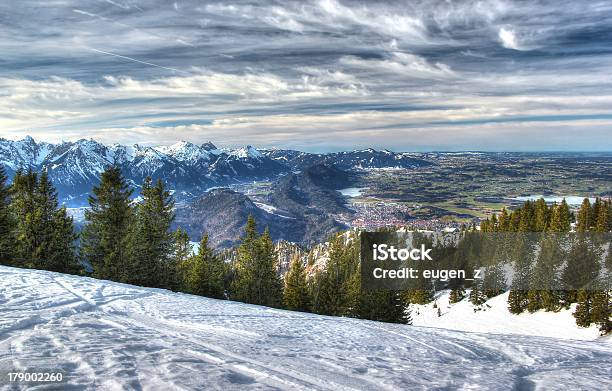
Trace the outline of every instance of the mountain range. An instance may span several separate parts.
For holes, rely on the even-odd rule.
[[[138,189],[145,177],[164,180],[178,201],[195,199],[209,189],[247,181],[276,179],[282,176],[304,170],[318,163],[324,163],[345,170],[358,170],[396,168],[414,168],[433,164],[407,153],[398,153],[370,149],[358,151],[317,154],[281,149],[257,149],[251,146],[235,149],[220,149],[210,142],[199,145],[183,141],[170,146],[157,147],[134,145],[129,146],[120,144],[106,145],[90,139],[54,144],[36,141],[28,136],[16,141],[0,138],[0,164],[6,168],[10,178],[19,169],[47,170],[58,191],[60,200],[69,207],[87,206],[87,197],[93,185],[97,183],[100,173],[108,166],[114,164],[119,166],[131,186]]]
[[[348,173],[323,163],[317,163],[301,172],[284,175],[273,184],[271,193],[263,199],[253,200],[249,196],[226,188],[214,189],[191,202],[179,204],[176,209],[175,225],[186,230],[193,240],[198,240],[203,233],[207,233],[211,244],[216,247],[229,247],[237,243],[245,227],[248,216],[252,215],[257,222],[260,231],[267,227],[273,239],[303,244],[311,244],[324,241],[330,233],[348,228],[345,223],[353,213],[345,204],[345,198],[336,190],[348,185]]]

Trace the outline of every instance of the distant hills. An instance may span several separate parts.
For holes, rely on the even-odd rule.
[[[37,142],[30,136],[16,142],[0,138],[0,164],[6,167],[10,177],[19,169],[46,170],[57,189],[60,201],[70,208],[85,207],[91,190],[106,167],[113,164],[119,166],[130,185],[135,189],[134,197],[138,197],[140,185],[147,176],[164,181],[177,201],[175,225],[186,229],[193,240],[199,240],[203,232],[209,233],[212,244],[218,247],[227,247],[235,244],[242,234],[248,215],[254,215],[261,229],[268,227],[273,238],[304,244],[324,241],[331,232],[345,229],[354,212],[346,206],[344,197],[336,190],[350,187],[353,174],[365,170],[424,167],[434,163],[406,153],[370,150],[320,154],[278,149],[257,149],[251,146],[235,149],[220,149],[210,142],[198,145],[183,140],[170,146],[153,147],[136,145],[105,145],[93,140],[81,140],[56,144]],[[263,196],[253,197],[227,188],[233,185],[248,184],[263,180],[269,181]],[[82,214],[73,209],[78,224],[82,224]]]
[[[175,225],[185,228],[192,238],[198,238],[205,232],[209,234],[211,243],[216,246],[227,247],[235,244],[243,231],[248,216],[253,215],[262,231],[266,226],[275,240],[280,239],[297,243],[316,243],[324,241],[331,232],[346,229],[347,225],[341,222],[349,219],[353,212],[346,207],[344,198],[335,190],[348,184],[347,173],[334,167],[320,163],[312,166],[297,174],[287,174],[274,183],[273,190],[266,203],[254,202],[246,195],[227,189],[213,189],[196,200],[177,207]]]
[[[47,170],[58,191],[61,201],[71,207],[86,206],[88,195],[103,169],[112,164],[118,165],[132,186],[138,188],[146,176],[164,180],[173,191],[177,200],[193,200],[209,189],[247,181],[267,179],[275,179],[287,174],[300,171],[319,163],[332,165],[342,170],[357,170],[395,168],[414,168],[433,164],[428,161],[414,157],[409,154],[386,151],[366,150],[325,154],[315,154],[297,151],[277,149],[259,150],[251,146],[237,149],[220,149],[210,142],[200,145],[182,141],[171,146],[153,147],[134,145],[105,145],[93,140],[81,140],[56,144],[37,142],[29,136],[21,140],[13,141],[0,138],[0,164],[5,166],[10,177],[19,169]]]

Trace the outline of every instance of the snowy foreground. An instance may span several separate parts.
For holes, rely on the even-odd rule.
[[[612,389],[612,344],[603,340],[585,341],[528,336],[475,333],[312,315],[174,293],[46,272],[0,267],[0,382],[0,388],[18,389],[17,384],[8,385],[5,373],[13,371],[62,371],[66,382],[59,389],[274,389],[490,389],[494,390],[571,389]]]
[[[480,311],[474,311],[474,306],[466,299],[456,304],[449,304],[450,290],[437,292],[434,302],[426,305],[414,305],[412,311],[413,325],[440,328],[453,330],[501,334],[518,334],[528,336],[540,336],[570,339],[607,341],[612,344],[610,337],[602,338],[595,324],[587,328],[578,327],[573,316],[576,305],[568,309],[563,309],[558,312],[539,311],[534,313],[527,312],[517,315],[508,312],[508,292],[488,300]]]

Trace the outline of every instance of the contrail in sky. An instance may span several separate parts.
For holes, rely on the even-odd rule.
[[[133,58],[113,53],[100,50],[93,48],[85,48],[87,49],[96,52],[120,58],[139,63],[168,70],[184,74],[189,74],[189,72],[169,67],[167,67],[148,62],[143,61]]]

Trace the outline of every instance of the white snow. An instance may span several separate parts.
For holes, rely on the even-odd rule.
[[[406,389],[520,389],[611,389],[609,364],[612,360],[612,345],[608,343],[515,335],[473,333],[323,316],[261,307],[42,271],[2,267],[0,273],[0,373],[45,369],[62,372],[66,381],[60,389],[179,389],[183,390],[308,389],[346,390],[351,389],[393,390]],[[4,389],[20,389],[7,384]]]
[[[282,212],[284,211],[279,211],[279,209],[272,205],[267,204],[259,202],[254,202],[255,205],[259,208],[270,214],[273,214],[282,218],[289,219],[295,219],[294,217],[286,216],[278,212]]]
[[[184,141],[180,141],[168,147],[157,147],[156,150],[166,155],[173,157],[179,161],[192,163],[196,163],[201,160],[211,160],[211,153],[192,143]]]
[[[264,155],[256,149],[250,145],[245,148],[242,148],[234,150],[229,150],[229,154],[242,159],[247,158],[261,159]]]
[[[254,202],[256,206],[265,211],[272,214],[276,213],[278,210],[277,208],[271,205],[259,202]]]
[[[482,306],[482,310],[474,311],[474,307],[469,301],[467,297],[459,303],[449,304],[449,290],[437,292],[434,303],[424,305],[412,305],[413,324],[415,325],[455,330],[490,333],[540,336],[579,340],[596,340],[600,337],[596,325],[586,328],[578,327],[572,314],[576,308],[564,309],[556,313],[541,311],[516,315],[508,312],[508,292],[490,299]],[[441,311],[438,317],[438,307]],[[469,290],[466,294],[469,298]]]

